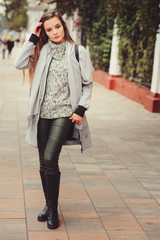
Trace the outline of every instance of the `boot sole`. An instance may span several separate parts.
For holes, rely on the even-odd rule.
[[[57,229],[59,226],[59,224],[58,224],[54,226],[47,224],[48,229]]]
[[[47,221],[47,217],[41,218],[42,217],[37,217],[37,220],[41,222]]]

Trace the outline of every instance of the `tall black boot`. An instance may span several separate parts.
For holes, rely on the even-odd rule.
[[[46,204],[44,208],[38,215],[37,220],[40,221],[46,221],[47,219],[47,212],[48,208],[47,193],[46,178],[46,172],[44,171],[40,171],[40,176],[42,184],[44,194],[46,202]]]
[[[47,219],[47,227],[50,229],[54,229],[58,228],[59,224],[58,213],[58,199],[59,195],[60,177],[60,173],[56,175],[48,174],[46,174],[47,191],[48,195],[48,202]]]

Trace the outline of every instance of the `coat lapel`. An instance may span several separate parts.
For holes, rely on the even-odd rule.
[[[45,71],[45,67],[47,60],[48,50],[48,46],[49,45],[45,44],[41,51],[41,53],[38,61],[37,64],[32,83],[30,99],[30,106],[29,111],[30,109],[29,115],[30,117],[34,116],[38,114],[39,106],[40,94],[39,96],[40,87],[42,79],[43,73]]]

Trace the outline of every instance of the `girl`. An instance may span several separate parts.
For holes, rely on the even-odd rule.
[[[82,151],[91,145],[90,133],[85,115],[85,112],[88,108],[91,100],[92,84],[92,73],[93,69],[88,52],[84,47],[78,45],[79,59],[75,56],[75,43],[72,39],[65,23],[61,16],[56,12],[48,12],[41,17],[40,21],[36,26],[29,40],[25,42],[16,61],[15,67],[22,70],[28,68],[32,79],[32,83],[30,95],[28,123],[29,127],[27,132],[26,141],[33,146],[38,148],[40,164],[40,173],[44,194],[46,201],[46,205],[43,210],[38,214],[38,221],[47,221],[47,226],[50,230],[59,227],[58,210],[58,201],[60,181],[60,172],[58,162],[60,152],[63,144],[81,144]]]

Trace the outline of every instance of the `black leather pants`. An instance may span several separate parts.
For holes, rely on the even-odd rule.
[[[48,174],[59,174],[59,168],[58,161],[60,152],[63,144],[66,138],[71,125],[71,120],[69,120],[69,118],[46,119],[39,118],[38,129],[38,146],[40,165],[40,171],[44,171]]]

